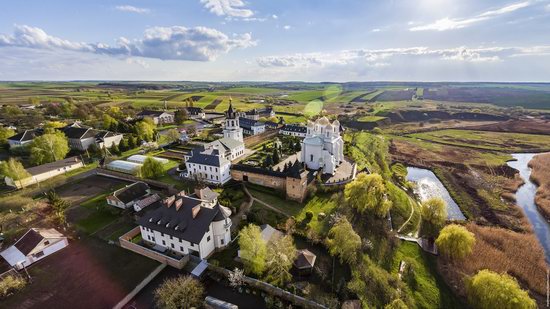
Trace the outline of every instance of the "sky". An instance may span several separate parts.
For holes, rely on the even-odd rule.
[[[122,1],[33,0],[17,1],[0,0],[0,80],[66,80],[253,81],[486,81],[550,82],[550,0],[377,0],[156,0]]]

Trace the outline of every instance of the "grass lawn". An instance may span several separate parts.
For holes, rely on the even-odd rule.
[[[422,251],[418,245],[410,242],[402,242],[398,248],[393,260],[392,273],[398,273],[400,262],[404,259],[413,264],[414,274],[414,280],[407,282],[410,288],[411,297],[414,299],[418,308],[462,308],[463,304],[454,295],[437,272],[436,267],[436,257]]]
[[[450,129],[437,131],[412,134],[410,136],[416,138],[434,142],[463,147],[470,147],[488,150],[508,152],[529,151],[538,151],[550,149],[550,136],[546,135],[500,132],[477,131],[471,130],[461,130]]]
[[[248,214],[248,221],[257,225],[269,224],[275,228],[277,228],[279,224],[284,224],[287,218],[283,215],[274,211],[255,201],[252,206]]]
[[[295,201],[287,200],[281,195],[269,193],[271,189],[267,189],[257,186],[252,186],[249,184],[247,184],[247,188],[252,196],[280,210],[290,216],[296,216],[300,212],[303,207],[303,205]]]
[[[308,201],[308,203],[304,206],[296,217],[296,222],[297,220],[299,226],[305,230],[306,226],[317,232],[318,235],[325,235],[328,231],[329,228],[328,223],[328,218],[331,213],[336,209],[338,205],[336,200],[331,199],[330,195],[317,195]],[[306,213],[309,211],[313,213],[312,219],[308,222],[304,221],[306,218]],[[321,220],[318,219],[318,214],[322,212],[326,214],[326,218]],[[302,221],[305,226],[301,226]]]
[[[367,115],[359,118],[357,120],[361,122],[375,122],[386,119],[386,117],[376,116]]]
[[[234,260],[237,255],[238,249],[239,251],[238,241],[235,241],[223,250],[215,253],[208,259],[208,262],[216,264],[216,263],[220,266],[231,270],[235,268],[242,268],[242,264]]]
[[[76,207],[81,207],[86,209],[88,214],[85,218],[78,220],[76,223],[77,228],[89,234],[93,233],[113,222],[120,217],[121,211],[113,207],[108,205],[105,198],[112,192],[108,192],[97,196],[83,203]]]

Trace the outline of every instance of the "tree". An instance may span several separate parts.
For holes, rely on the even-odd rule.
[[[11,178],[14,182],[16,181],[20,181],[31,176],[24,168],[21,162],[20,162],[14,158],[11,158],[7,161],[0,161],[0,174],[7,177]],[[20,182],[20,186],[22,185]]]
[[[422,220],[421,233],[423,236],[434,237],[438,235],[439,231],[443,226],[447,217],[446,204],[444,200],[440,198],[430,198],[422,204]]]
[[[173,142],[178,141],[181,135],[177,129],[170,129],[166,134],[167,138],[169,142]]]
[[[49,133],[35,138],[30,144],[31,160],[34,164],[41,164],[48,163],[64,159],[68,152],[69,152],[69,148],[67,138],[64,134],[60,132],[54,133]]]
[[[390,303],[385,306],[384,309],[408,309],[408,306],[400,299],[395,299]]]
[[[44,129],[56,129],[61,128],[65,126],[67,124],[61,121],[47,121],[44,125]],[[55,130],[51,130],[50,132],[55,132]]]
[[[118,127],[118,121],[114,118],[112,117],[108,114],[103,114],[103,128],[108,130]]]
[[[279,152],[276,147],[275,149],[274,147],[273,152],[272,159],[274,164],[278,164],[280,161],[280,157]]]
[[[47,193],[47,197],[50,205],[51,205],[53,212],[54,218],[58,223],[62,225],[66,223],[66,217],[65,210],[70,206],[68,202],[60,198],[58,194],[54,191],[52,190]]]
[[[481,270],[474,276],[467,281],[466,288],[468,299],[472,307],[482,309],[498,308],[501,309],[526,309],[537,308],[536,302],[530,298],[528,292],[521,289],[517,281],[512,277],[506,274],[500,274],[487,270]]]
[[[10,275],[6,276],[0,280],[0,299],[6,297],[12,293],[16,291],[21,290],[26,285],[26,281],[21,277],[17,276],[17,277]]]
[[[122,151],[125,151],[130,149],[129,146],[129,139],[125,138],[123,138],[120,143],[119,145],[119,149]]]
[[[201,307],[203,303],[204,292],[204,288],[200,282],[190,276],[178,276],[180,277],[165,280],[160,287],[154,291],[155,300],[158,307],[166,309],[184,309],[196,307]]]
[[[358,252],[361,246],[361,237],[354,231],[352,226],[346,218],[341,218],[329,231],[328,236],[326,241],[331,255],[333,256],[338,255],[342,264],[344,262],[352,264],[357,261]]]
[[[8,138],[9,138],[15,135],[15,131],[9,128],[5,127],[0,127],[0,146],[2,146],[8,143]]]
[[[114,143],[110,149],[110,152],[117,155],[120,155],[121,152],[119,146],[115,144]]]
[[[461,225],[451,224],[442,229],[436,241],[436,244],[439,250],[442,255],[453,260],[460,260],[471,254],[475,243],[475,235]]]
[[[137,147],[137,138],[133,136],[129,136],[128,139],[128,148],[131,149],[135,149],[133,148]]]
[[[270,242],[267,247],[267,257],[266,264],[267,272],[266,277],[268,281],[275,285],[280,286],[289,281],[292,277],[290,270],[296,257],[296,248],[292,236],[286,235]]]
[[[250,223],[249,225],[243,228],[239,233],[239,239],[238,241],[240,249],[240,256],[243,263],[245,272],[261,275],[265,269],[266,263],[267,245],[261,235],[261,231],[259,227]]]
[[[184,124],[187,119],[188,121],[188,114],[187,109],[179,109],[175,111],[174,116],[174,120],[176,124],[180,125]]]
[[[229,273],[228,278],[229,282],[231,287],[236,288],[240,287],[240,286],[244,285],[244,272],[242,269],[236,268],[235,267],[234,271]]]
[[[155,131],[155,126],[149,122],[145,120],[136,123],[136,128],[137,134],[140,139],[148,141],[152,141],[154,137]]]
[[[273,161],[272,156],[268,154],[265,159],[264,162],[264,167],[268,168],[269,167],[273,166]]]
[[[155,179],[163,176],[165,172],[163,164],[161,162],[150,157],[147,157],[144,162],[141,168],[141,177],[146,178]]]
[[[196,125],[192,124],[193,125],[190,125],[186,127],[186,131],[189,137],[190,135],[190,137],[196,134],[197,132],[197,130]]]
[[[386,187],[383,178],[378,174],[359,174],[355,180],[346,185],[344,194],[347,202],[361,213],[369,211],[380,217],[385,217],[392,206],[392,202],[387,199]]]

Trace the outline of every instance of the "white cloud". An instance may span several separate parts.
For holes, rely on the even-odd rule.
[[[381,32],[381,29],[377,28],[373,29],[370,31],[374,33]]]
[[[290,55],[261,57],[256,59],[258,66],[265,68],[273,67],[302,68],[321,67],[350,65],[367,67],[386,66],[391,65],[392,61],[402,60],[405,62],[415,62],[420,63],[424,60],[438,60],[458,62],[479,63],[499,62],[508,57],[516,57],[519,55],[531,56],[538,55],[547,55],[550,51],[550,46],[539,46],[537,47],[482,47],[474,48],[462,47],[442,49],[433,49],[425,47],[396,48],[384,49],[372,49],[344,50],[328,53],[301,53]]]
[[[201,2],[210,12],[215,14],[219,16],[225,16],[237,18],[251,18],[254,14],[252,10],[245,8],[245,3],[241,0],[201,0]]]
[[[506,14],[510,13],[523,8],[527,7],[532,3],[529,1],[524,1],[509,5],[493,10],[487,11],[473,17],[469,18],[448,18],[448,17],[440,19],[432,23],[428,24],[412,27],[408,30],[412,31],[445,31],[450,30],[461,29],[469,26],[476,23],[487,20]]]
[[[115,7],[116,10],[126,12],[141,14],[146,14],[150,13],[150,9],[137,7],[129,5],[120,5]]]
[[[291,26],[290,25],[286,25],[282,28],[285,30],[290,30],[291,28]]]
[[[272,16],[273,19],[278,19],[278,16],[274,14]]]
[[[550,12],[550,4],[548,4],[547,6],[546,4],[545,10],[549,12]]]
[[[131,41],[123,37],[118,40],[115,46],[102,43],[88,43],[74,42],[55,37],[48,34],[40,28],[16,25],[13,35],[0,35],[0,47],[18,47],[49,50],[56,49],[116,56],[153,58],[165,60],[212,61],[219,56],[237,48],[245,48],[257,45],[249,33],[238,35],[229,36],[215,29],[204,27],[187,28],[182,26],[162,27],[155,27],[146,29],[143,38],[137,39]]]

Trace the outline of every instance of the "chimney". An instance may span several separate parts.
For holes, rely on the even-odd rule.
[[[185,190],[180,191],[177,195],[179,197],[185,197],[186,195]]]
[[[192,209],[192,213],[193,219],[196,218],[196,217],[198,214],[201,208],[201,206],[199,205],[195,206]]]
[[[178,199],[175,203],[176,211],[178,211],[181,207],[183,203],[183,200],[182,199]]]
[[[175,199],[175,196],[171,196],[167,198],[164,200],[164,204],[165,203],[167,208],[171,208],[169,207],[174,203]]]

